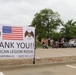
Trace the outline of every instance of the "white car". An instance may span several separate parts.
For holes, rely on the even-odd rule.
[[[70,40],[68,44],[70,48],[71,47],[76,47],[76,40]]]

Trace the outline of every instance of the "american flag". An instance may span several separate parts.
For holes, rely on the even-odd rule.
[[[8,26],[3,26],[2,29],[2,39],[5,40],[23,40],[23,28],[21,27]]]

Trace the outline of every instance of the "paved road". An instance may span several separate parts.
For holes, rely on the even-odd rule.
[[[12,68],[4,68],[6,67],[2,68],[0,66],[0,75],[76,75],[76,63],[72,63],[70,64],[64,64],[50,65],[52,64],[48,65],[44,65],[32,66],[29,67],[27,66]],[[42,58],[53,57],[68,56],[76,56],[76,48],[66,48],[60,49],[62,48],[54,49],[50,48],[48,49],[37,49],[36,52],[36,58]]]
[[[47,49],[37,48],[36,52],[35,50],[36,54],[36,58],[42,58],[55,57],[68,56],[76,56],[76,48],[51,48]]]
[[[0,73],[1,72],[5,75],[76,75],[76,63],[70,63],[68,64],[62,64],[50,65],[52,64],[48,65],[44,65],[34,66],[29,67],[25,66],[26,67],[22,67],[18,68],[20,67],[16,68],[8,68],[0,69]],[[1,73],[0,75],[2,75]]]

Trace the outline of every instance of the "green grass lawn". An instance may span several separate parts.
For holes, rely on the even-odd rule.
[[[42,46],[42,44],[36,44],[36,48],[41,48]]]

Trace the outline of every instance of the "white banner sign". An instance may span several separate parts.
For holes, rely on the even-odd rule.
[[[33,27],[22,27],[8,26],[0,26],[0,58],[33,58],[34,56],[35,41],[35,28]]]

